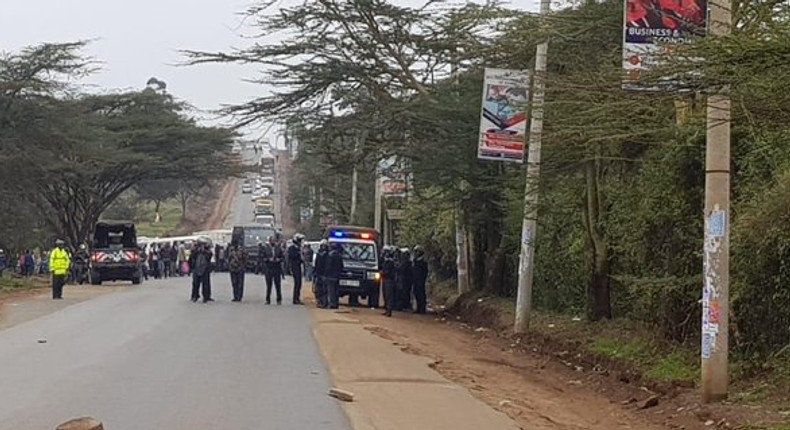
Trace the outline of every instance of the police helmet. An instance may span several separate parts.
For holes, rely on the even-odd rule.
[[[55,241],[55,245],[57,246],[61,246],[65,245],[65,242],[61,239],[56,239]]]
[[[298,243],[302,242],[305,238],[305,235],[300,233],[296,233],[293,237],[293,239],[292,239],[294,243]]]
[[[79,248],[81,250],[86,250],[86,246],[85,244],[81,244]]]

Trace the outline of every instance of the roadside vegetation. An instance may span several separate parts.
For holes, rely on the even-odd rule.
[[[293,215],[306,208],[313,215],[300,226],[307,232],[319,231],[323,219],[373,225],[374,173],[380,160],[394,156],[405,164],[410,175],[409,199],[387,200],[387,207],[406,210],[398,229],[398,246],[424,245],[429,257],[437,282],[454,279],[456,220],[465,226],[470,244],[472,293],[500,299],[504,316],[514,305],[526,174],[522,166],[476,160],[483,67],[531,69],[537,43],[549,39],[548,79],[537,244],[534,305],[553,320],[578,316],[579,335],[589,334],[588,351],[630,362],[654,379],[695,379],[698,370],[702,253],[705,128],[705,93],[727,87],[733,100],[732,347],[736,384],[787,376],[782,370],[790,355],[790,279],[787,268],[790,245],[790,162],[788,116],[790,62],[790,7],[780,2],[757,3],[735,0],[733,36],[709,37],[669,58],[657,76],[695,71],[675,92],[626,92],[621,86],[622,1],[582,2],[556,10],[546,18],[502,8],[496,4],[452,6],[433,2],[424,8],[399,7],[384,1],[358,2],[317,1],[277,10],[260,1],[245,12],[259,39],[254,46],[227,52],[187,52],[190,63],[252,63],[262,67],[260,80],[281,90],[227,110],[243,121],[280,120],[286,125],[288,139],[298,140],[299,151],[290,180]],[[276,33],[285,35],[275,40],[264,37]]]

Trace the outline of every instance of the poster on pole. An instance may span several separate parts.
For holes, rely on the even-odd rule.
[[[379,161],[377,186],[379,187],[380,194],[384,197],[406,197],[408,192],[410,178],[405,165],[398,157],[392,156]]]
[[[707,0],[625,0],[623,44],[623,68],[626,74],[623,84],[623,89],[636,90],[659,90],[654,86],[643,85],[639,83],[642,73],[658,66],[661,57],[672,51],[673,47],[694,42],[696,38],[705,36],[707,21]]]
[[[478,159],[518,162],[523,162],[526,145],[527,118],[526,109],[529,96],[530,77],[528,71],[486,68],[483,89],[483,95],[478,152]]]

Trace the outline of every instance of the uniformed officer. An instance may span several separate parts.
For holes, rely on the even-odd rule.
[[[315,288],[316,299],[319,307],[324,308],[328,307],[327,287],[325,278],[326,266],[329,250],[328,242],[324,239],[320,243],[318,252],[315,259],[314,276],[313,280]]]
[[[428,274],[428,266],[422,246],[418,245],[414,247],[413,270],[413,291],[416,304],[416,313],[421,314],[425,314],[427,310],[427,302],[426,285]]]
[[[327,287],[328,307],[331,309],[336,309],[339,307],[338,302],[338,287],[339,279],[344,267],[342,255],[342,245],[339,243],[332,243],[330,247],[331,249],[327,257],[325,272],[325,276]]]
[[[276,291],[276,299],[279,306],[282,302],[282,294],[281,285],[283,274],[283,270],[282,266],[284,258],[284,253],[282,247],[275,237],[271,236],[267,245],[264,249],[265,277],[267,290],[266,293],[266,304],[271,304],[271,295],[273,285]]]
[[[188,263],[192,273],[192,292],[191,299],[194,303],[198,301],[202,292],[204,303],[214,301],[211,297],[211,289],[210,280],[212,253],[210,249],[210,243],[201,237],[197,242],[195,247],[190,254]]]
[[[382,255],[381,269],[382,273],[382,279],[384,290],[384,296],[386,307],[386,311],[382,314],[388,317],[392,317],[392,311],[396,309],[397,294],[396,296],[397,284],[397,274],[394,249],[389,245],[384,247]]]
[[[68,273],[70,268],[71,261],[69,253],[64,249],[65,243],[63,240],[59,239],[55,243],[55,247],[50,254],[49,268],[52,275],[52,296],[54,300],[62,299],[63,288],[66,282]]]
[[[303,268],[302,249],[303,240],[305,236],[299,233],[294,235],[292,242],[288,247],[287,252],[287,259],[290,272],[293,277],[294,283],[292,299],[292,303],[295,305],[302,305],[301,297],[301,293],[303,273],[302,268]]]
[[[243,246],[236,244],[238,245],[232,246],[228,249],[227,263],[233,290],[233,302],[241,302],[243,298],[245,274],[248,256]]]

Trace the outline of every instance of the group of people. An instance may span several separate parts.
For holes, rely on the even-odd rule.
[[[428,275],[428,266],[423,248],[419,245],[414,247],[413,258],[408,248],[400,249],[390,246],[385,246],[383,250],[380,265],[382,275],[385,301],[386,305],[385,316],[391,317],[393,311],[413,310],[419,314],[425,314],[427,310],[427,297],[426,286]],[[416,305],[416,309],[412,306]]]
[[[50,251],[43,251],[37,252],[29,250],[13,255],[6,254],[4,250],[0,249],[0,277],[6,270],[24,277],[31,277],[37,275],[44,275],[48,273],[49,267]]]

